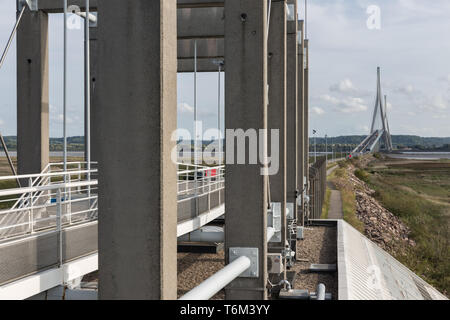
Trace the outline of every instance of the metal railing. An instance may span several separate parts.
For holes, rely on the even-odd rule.
[[[40,174],[36,174],[0,177],[0,183],[7,184],[18,179],[22,182],[22,188],[16,188],[16,183],[10,183],[11,187],[0,191],[0,242],[8,241],[16,238],[53,230],[59,225],[63,228],[77,224],[93,221],[97,219],[98,204],[97,187],[97,174],[96,163],[91,162],[91,170],[87,170],[87,162],[67,162],[67,171],[63,171],[63,163],[49,163]],[[179,215],[187,219],[197,216],[221,205],[224,201],[223,193],[225,183],[224,166],[211,167],[178,163],[177,168],[177,187]]]
[[[0,242],[38,233],[49,231],[95,220],[97,219],[97,181],[95,177],[98,169],[85,170],[86,163],[80,162],[71,162],[67,164],[68,170],[62,171],[63,163],[51,163],[39,174],[0,177],[0,182],[6,183],[18,179],[28,183],[21,183],[27,187],[17,188],[7,188],[0,191],[0,205],[3,209],[0,213]]]
[[[177,166],[177,174],[178,180],[177,184],[178,200],[178,216],[179,220],[184,220],[196,217],[224,203],[225,171],[225,166],[212,166],[212,167],[197,165],[179,163]]]

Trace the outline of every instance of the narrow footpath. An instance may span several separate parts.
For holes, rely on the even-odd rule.
[[[331,190],[330,203],[328,215],[328,219],[336,220],[337,219],[343,219],[343,214],[342,203],[341,192],[337,190],[332,182],[328,181],[327,184],[328,188]],[[327,170],[327,176],[329,176],[334,170],[338,168],[338,166],[337,165]]]

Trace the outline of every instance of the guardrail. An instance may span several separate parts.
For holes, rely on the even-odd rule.
[[[63,163],[51,163],[45,167],[42,173],[25,175],[0,177],[0,183],[6,184],[19,179],[24,187],[16,188],[15,183],[10,183],[11,187],[0,191],[0,219],[0,242],[55,229],[58,223],[56,215],[58,208],[61,208],[61,224],[62,228],[76,224],[97,220],[97,174],[96,163],[91,163],[91,170],[87,170],[87,162],[67,162],[67,171],[63,172]],[[178,207],[180,221],[189,220],[211,210],[224,202],[225,170],[224,166],[211,167],[179,163],[177,175]]]
[[[177,185],[178,197],[178,220],[183,221],[192,219],[224,203],[225,173],[225,166],[211,166],[213,167],[179,163],[177,170],[178,181]]]
[[[97,181],[95,177],[98,169],[85,170],[86,163],[80,162],[72,162],[67,164],[68,168],[64,173],[62,169],[62,163],[51,163],[39,174],[24,175],[0,177],[0,182],[6,183],[19,179],[27,187],[17,188],[13,187],[0,190],[0,206],[4,208],[0,213],[0,242],[16,238],[66,227],[95,220],[97,219]]]

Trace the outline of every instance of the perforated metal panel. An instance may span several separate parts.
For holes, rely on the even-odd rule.
[[[372,242],[343,220],[338,220],[338,266],[339,300],[410,300],[447,299],[446,297],[423,280],[385,251]]]

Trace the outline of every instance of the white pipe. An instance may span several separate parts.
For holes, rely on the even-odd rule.
[[[200,229],[187,234],[178,237],[178,241],[183,241],[204,242],[211,242],[220,243],[224,242],[224,234],[223,230],[219,231],[208,231]]]
[[[326,296],[326,292],[325,285],[321,283],[319,283],[319,285],[317,287],[316,299],[319,300],[325,300]]]
[[[89,13],[89,21],[93,23],[96,23],[97,21],[97,16],[93,14]],[[84,20],[86,17],[86,13],[84,12],[75,12],[75,14],[83,18]]]
[[[242,256],[237,259],[218,272],[184,295],[178,300],[207,300],[214,296],[218,292],[235,279],[250,267],[251,263],[250,259],[246,256]]]
[[[178,241],[182,241],[203,242],[213,242],[220,243],[224,242],[225,235],[223,231],[204,231],[203,229],[199,229],[187,234],[178,237]],[[269,242],[275,234],[275,229],[271,227],[267,227],[267,242]]]
[[[271,227],[268,227],[267,230],[267,242],[269,242],[275,234],[275,229]]]

